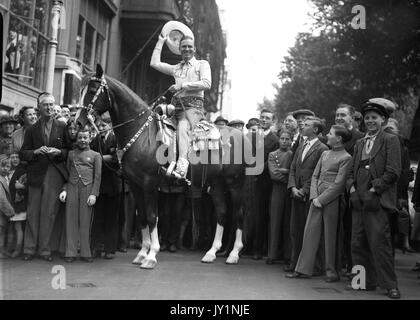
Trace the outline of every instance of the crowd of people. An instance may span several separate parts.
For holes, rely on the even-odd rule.
[[[408,189],[413,179],[407,147],[398,130],[398,123],[392,116],[394,105],[390,100],[375,98],[364,104],[359,112],[349,105],[341,103],[336,110],[335,122],[327,132],[325,122],[308,109],[297,110],[276,121],[274,111],[262,110],[259,118],[251,118],[246,125],[242,120],[229,121],[220,116],[214,122],[219,128],[230,126],[240,130],[254,142],[256,134],[264,137],[264,170],[260,175],[247,178],[249,198],[245,207],[244,244],[243,255],[251,254],[253,259],[260,260],[265,256],[267,265],[283,261],[287,278],[295,279],[326,275],[326,282],[337,282],[343,277],[352,279],[352,266],[361,265],[366,269],[366,290],[374,290],[379,286],[387,291],[389,298],[400,298],[394,266],[395,248],[415,252],[410,246],[410,232],[412,241],[420,241],[420,230],[411,230]],[[113,259],[116,251],[125,252],[131,246],[140,246],[140,222],[136,218],[135,201],[128,185],[118,173],[117,143],[108,119],[98,118],[95,123],[100,133],[75,125],[75,111],[65,106],[57,106],[52,94],[44,93],[38,97],[38,105],[23,107],[16,118],[4,113],[0,119],[0,258],[21,258],[27,262],[37,256],[47,261],[53,261],[55,251],[69,264],[79,257],[84,262],[93,262],[95,258]],[[163,179],[160,186],[159,225],[161,251],[175,252],[188,242],[187,230],[191,230],[189,243],[192,248],[202,248],[203,236],[214,223],[207,191],[191,189],[173,179]],[[420,211],[420,178],[418,170],[412,200],[415,210]],[[413,269],[420,272],[420,261]],[[208,240],[213,235],[208,231]]]

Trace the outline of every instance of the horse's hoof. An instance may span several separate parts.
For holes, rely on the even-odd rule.
[[[141,264],[140,268],[143,269],[154,269],[157,264],[157,261],[154,259],[147,259]]]
[[[237,255],[229,255],[229,256],[226,261],[226,264],[238,264],[239,260],[239,256]]]
[[[208,253],[206,253],[206,255],[202,258],[201,262],[204,263],[213,263],[216,259],[216,255]]]
[[[132,262],[132,264],[139,265],[141,265],[145,259],[146,257],[142,255],[138,256],[136,256],[136,257]]]

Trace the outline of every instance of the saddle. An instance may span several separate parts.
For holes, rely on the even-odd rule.
[[[212,123],[203,119],[196,124],[191,131],[191,151],[198,152],[206,150],[216,150],[220,148],[221,144],[221,134],[218,128]],[[176,149],[176,133],[177,125],[172,116],[170,119],[167,114],[158,113],[158,124],[159,128],[156,140],[159,141],[170,148]]]

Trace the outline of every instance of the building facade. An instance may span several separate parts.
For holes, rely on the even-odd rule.
[[[220,76],[226,54],[217,8],[215,0],[178,1],[174,0],[63,0],[63,13],[60,25],[55,65],[53,93],[58,104],[78,105],[81,80],[84,75],[94,70],[97,63],[101,64],[107,74],[124,82],[148,103],[174,83],[172,78],[163,75],[150,68],[150,59],[161,28],[167,21],[178,20],[188,24],[196,35],[197,57],[209,60],[212,68],[213,83],[211,91],[206,96],[206,109],[211,112],[216,112],[217,102],[221,95],[220,88]],[[54,1],[50,0],[0,0],[0,11],[4,17],[5,35],[3,44],[3,96],[0,108],[16,113],[24,105],[36,105],[36,96],[45,90],[50,36],[51,32],[51,11]],[[175,63],[180,59],[165,48],[162,59],[170,63]]]

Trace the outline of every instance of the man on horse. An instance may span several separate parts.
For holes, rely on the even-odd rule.
[[[190,141],[189,138],[189,130],[195,126],[200,120],[204,118],[203,110],[204,102],[204,91],[211,89],[211,71],[209,63],[205,60],[199,60],[195,58],[195,54],[196,50],[193,37],[185,36],[180,40],[180,49],[182,61],[175,65],[168,64],[161,61],[161,51],[167,37],[160,35],[151,59],[151,67],[163,73],[174,77],[176,83],[168,89],[175,94],[171,102],[175,107],[175,116],[178,122],[177,136],[179,155],[175,171],[175,176],[185,177],[187,173],[189,164],[187,155]]]

